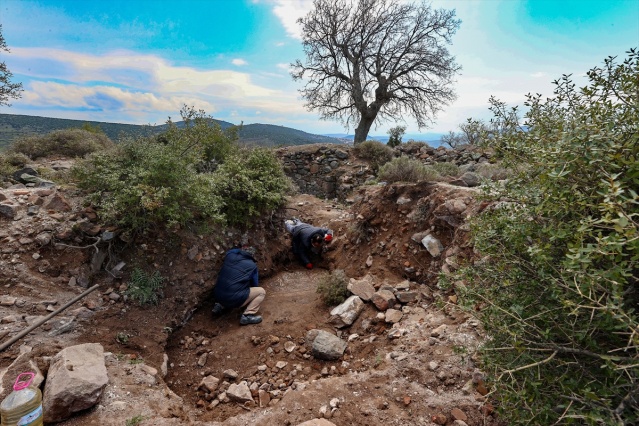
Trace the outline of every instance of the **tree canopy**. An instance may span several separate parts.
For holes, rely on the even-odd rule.
[[[404,115],[412,115],[420,128],[428,126],[441,109],[456,98],[451,84],[460,67],[447,48],[461,21],[455,18],[455,10],[434,9],[426,3],[403,4],[395,0],[315,0],[313,10],[299,21],[302,26],[305,61],[298,60],[293,64],[292,77],[296,80],[305,80],[305,86],[300,91],[309,109],[318,110],[322,119],[340,120],[345,126],[356,125],[354,143],[364,142],[373,123],[390,119],[403,119]]]
[[[10,79],[14,76],[8,69],[5,62],[3,60],[0,64],[0,105],[10,105],[8,101],[11,98],[16,99],[21,96],[20,92],[23,90],[21,83],[12,83]],[[7,46],[3,35],[2,34],[2,26],[0,23],[0,51],[10,52]]]

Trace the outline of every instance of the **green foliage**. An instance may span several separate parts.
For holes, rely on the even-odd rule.
[[[382,166],[379,171],[378,175],[381,180],[391,183],[394,182],[417,182],[426,180],[428,181],[433,180],[439,175],[432,169],[430,169],[425,166],[418,160],[403,156],[402,157],[396,158]]]
[[[6,178],[10,176],[17,170],[25,166],[29,162],[29,158],[23,154],[19,153],[9,152],[0,153],[0,178]]]
[[[99,125],[95,124],[92,124],[88,122],[85,122],[80,128],[91,133],[98,134],[104,134],[104,132]]]
[[[391,160],[394,156],[393,151],[390,147],[380,142],[372,140],[369,140],[356,145],[353,149],[355,155],[362,159],[368,160],[375,173],[383,165]]]
[[[134,232],[143,231],[154,225],[171,226],[178,224],[182,225],[193,219],[212,220],[222,220],[220,212],[223,202],[214,195],[213,177],[209,174],[197,174],[194,167],[200,158],[191,151],[185,149],[178,143],[161,143],[152,138],[142,137],[124,140],[114,149],[97,153],[87,160],[76,164],[73,171],[80,188],[89,191],[89,200],[98,208],[101,219],[108,223],[112,223]]]
[[[272,152],[265,148],[245,148],[229,156],[213,175],[214,187],[214,193],[222,200],[223,206],[222,211],[228,223],[236,225],[248,223],[253,218],[263,213],[274,209],[283,203],[286,192],[291,185],[284,173],[278,160]]]
[[[236,144],[237,135],[235,129],[222,130],[218,124],[202,112],[186,107],[181,110],[184,126],[178,126],[170,121],[166,132],[156,137],[142,137],[125,139],[114,149],[97,153],[74,168],[79,187],[90,192],[89,199],[96,205],[103,220],[133,231],[143,231],[152,226],[171,226],[197,222],[197,227],[205,229],[209,223],[247,224],[255,216],[278,207],[283,201],[289,183],[276,157],[267,148],[239,149]]]
[[[129,298],[140,305],[152,304],[157,305],[162,291],[163,284],[165,280],[157,270],[152,274],[148,273],[140,268],[136,268],[132,271],[126,294]]]
[[[54,131],[46,135],[38,136],[29,136],[18,139],[10,145],[8,151],[14,153],[21,153],[33,159],[55,155],[60,155],[68,157],[83,157],[88,154],[106,149],[113,146],[112,142],[106,135],[99,133],[95,133],[80,129],[67,129]]]
[[[481,306],[480,316],[490,337],[482,351],[485,370],[491,372],[502,416],[508,424],[636,424],[639,420],[639,319],[637,315],[639,300],[639,99],[639,53],[632,49],[623,64],[613,58],[606,59],[604,65],[588,71],[589,85],[578,90],[567,75],[556,81],[554,97],[543,100],[540,95],[528,95],[525,132],[512,122],[516,109],[507,110],[502,102],[493,102],[494,122],[501,123],[503,129],[492,142],[507,166],[525,163],[508,181],[492,184],[486,196],[496,202],[472,223],[475,248],[484,257],[472,267],[464,269],[456,280],[465,279],[467,285],[457,288],[470,308]]]
[[[440,176],[453,176],[455,177],[460,175],[460,171],[459,166],[453,163],[447,162],[439,162],[431,165],[432,169],[436,171]]]
[[[400,145],[402,142],[402,138],[406,130],[406,126],[397,126],[392,128],[388,131],[389,137],[387,144],[389,147],[393,148]]]
[[[330,306],[335,306],[340,304],[348,298],[349,292],[347,288],[348,280],[343,270],[334,270],[320,279],[316,290],[325,305]]]
[[[132,419],[127,419],[125,425],[128,426],[136,426],[140,424],[144,419],[144,416],[140,415],[138,415],[131,418]]]

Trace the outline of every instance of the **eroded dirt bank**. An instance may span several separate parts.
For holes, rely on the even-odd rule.
[[[336,425],[419,424],[498,424],[470,354],[482,337],[477,323],[456,311],[454,294],[437,289],[436,278],[472,254],[463,220],[478,210],[472,190],[443,184],[364,186],[344,205],[301,194],[290,199],[286,208],[246,232],[210,230],[202,234],[186,229],[111,247],[107,262],[112,265],[125,261],[122,277],[99,272],[90,280],[101,287],[83,301],[0,354],[0,372],[5,392],[16,373],[32,359],[45,371],[47,358],[63,347],[84,342],[100,342],[110,354],[106,357],[109,381],[99,405],[60,424],[69,425],[121,425],[137,417],[142,425],[205,424],[246,425],[297,425],[303,421],[324,416]],[[55,236],[73,213],[81,219],[81,200],[61,190],[72,206],[59,219],[25,216],[18,220],[1,219],[3,242],[28,238],[17,250],[3,250],[1,268],[2,295],[12,297],[0,306],[0,335],[7,337],[84,290],[77,282],[83,267],[95,257],[96,247],[86,246],[91,240],[62,240]],[[237,311],[212,319],[210,294],[224,251],[243,240],[257,246],[261,280],[268,293],[263,308],[264,323],[240,328]],[[390,321],[370,302],[352,326],[337,330],[329,323],[330,309],[322,304],[315,290],[318,280],[335,268],[344,270],[349,278],[367,278],[377,289],[386,286],[415,294],[395,307],[401,316]],[[282,226],[283,219],[291,216],[334,229],[337,237],[320,266],[309,272],[296,263],[289,250],[290,241]],[[129,273],[135,265],[157,269],[167,280],[159,306],[139,308],[123,297]],[[337,361],[318,361],[307,353],[306,331],[316,328],[336,333],[349,344],[343,358]],[[245,404],[220,400],[219,396],[230,384],[245,381],[255,392],[254,402]],[[442,252],[434,257],[419,241],[428,232],[442,243]],[[199,385],[206,375],[220,378],[220,391],[206,392]],[[40,245],[36,239],[43,232],[51,232],[52,241]],[[224,376],[231,369],[238,377]]]

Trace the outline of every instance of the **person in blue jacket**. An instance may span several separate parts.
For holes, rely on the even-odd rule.
[[[333,231],[329,229],[316,227],[303,222],[298,219],[292,219],[284,221],[287,230],[292,236],[292,251],[298,258],[303,265],[308,269],[312,269],[313,265],[311,261],[311,256],[316,255],[321,255],[324,246],[332,241],[333,235]]]
[[[262,316],[256,315],[266,294],[265,290],[258,285],[258,269],[255,258],[255,248],[244,246],[240,248],[234,248],[227,252],[221,269],[218,275],[216,284],[214,288],[214,297],[216,301],[213,310],[213,315],[219,315],[227,310],[242,307],[246,307],[240,319],[240,325],[257,324],[262,321]]]

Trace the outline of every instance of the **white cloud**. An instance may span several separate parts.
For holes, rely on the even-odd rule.
[[[301,29],[297,22],[298,19],[306,15],[312,8],[312,0],[272,0],[273,5],[273,12],[281,22],[289,36],[293,38],[301,40],[302,38]]]
[[[276,64],[277,67],[284,70],[289,71],[290,67],[290,64],[286,63],[280,63]]]
[[[549,75],[545,72],[536,72],[529,75],[534,78],[539,78],[546,77]]]
[[[236,58],[231,61],[233,65],[239,66],[243,66],[248,64],[248,62],[242,59],[238,58]]]

